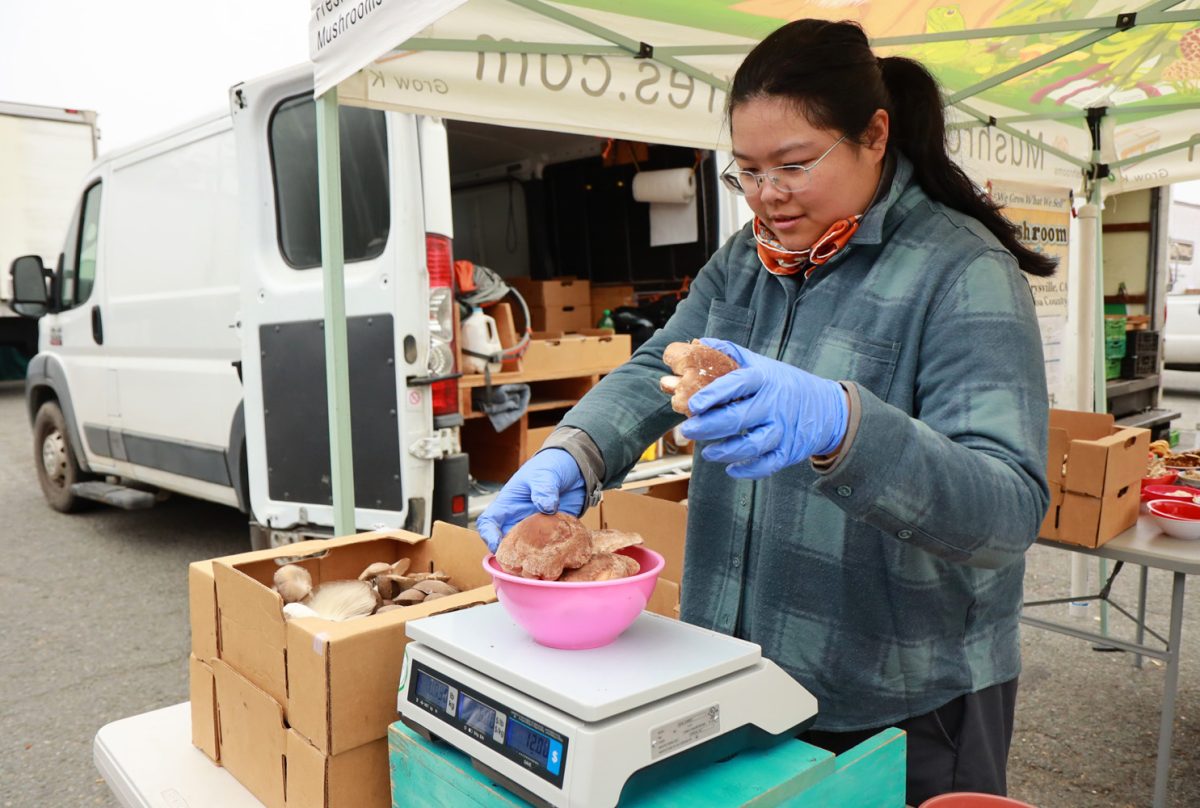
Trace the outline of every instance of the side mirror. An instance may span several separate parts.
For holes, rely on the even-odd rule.
[[[49,296],[47,288],[47,274],[40,256],[36,255],[26,255],[13,260],[10,270],[13,293],[9,305],[14,312],[24,317],[36,318],[40,317],[49,311]]]

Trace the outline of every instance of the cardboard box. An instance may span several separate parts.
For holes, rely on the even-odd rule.
[[[215,763],[220,764],[219,727],[215,678],[211,665],[202,661],[192,654],[189,658],[189,694],[191,714],[192,743],[209,757]]]
[[[270,549],[214,561],[221,628],[221,660],[281,705],[286,705],[285,720],[323,754],[334,755],[386,736],[387,725],[397,719],[396,698],[406,642],[406,621],[496,599],[490,578],[481,566],[487,549],[475,532],[438,522],[430,539],[403,531],[382,531]],[[272,588],[273,573],[281,563],[296,563],[308,569],[316,585],[325,580],[354,579],[370,562],[391,561],[410,557],[413,570],[442,569],[463,592],[426,603],[342,623],[313,618],[284,620],[281,597]]]
[[[269,808],[391,808],[386,739],[379,739],[334,756],[327,756],[313,746],[297,731],[287,727],[282,706],[219,659],[213,666],[218,684],[217,699],[223,730],[228,737],[223,748],[227,750],[226,767],[242,785]]]
[[[547,427],[529,428],[526,433],[524,456],[526,459],[533,456],[544,444],[557,427],[554,426]]]
[[[268,694],[254,685],[221,660],[215,660],[212,665],[216,683],[216,693],[221,733],[222,763],[229,772],[267,808],[285,808],[286,730],[283,707]]]
[[[286,734],[286,808],[391,808],[390,780],[387,739],[383,738],[331,757],[324,755],[295,730],[288,730]]]
[[[564,277],[548,280],[536,280],[521,277],[506,279],[507,283],[518,291],[530,308],[546,308],[568,306],[590,306],[590,282],[572,277]]]
[[[619,490],[605,491],[598,511],[603,528],[636,532],[642,535],[646,546],[662,555],[665,562],[648,609],[656,613],[675,618],[679,617],[679,603],[685,551],[687,514],[687,505],[671,499]],[[672,491],[676,494],[682,489],[675,487]],[[686,487],[681,491],[686,498]]]
[[[593,314],[593,309],[589,304],[550,307],[530,306],[530,312],[531,328],[535,331],[544,332],[560,332],[565,333],[578,332],[593,328],[597,318]]]
[[[549,339],[532,339],[523,360],[523,375],[530,377],[553,375],[573,375],[578,376],[609,372],[629,359],[631,351],[631,335],[617,334],[598,335],[575,335]]]
[[[1131,483],[1139,483],[1146,471],[1150,431],[1146,429],[1116,427],[1113,415],[1059,410],[1050,410],[1048,474],[1050,480],[1061,484],[1064,490],[1095,497],[1109,496]]]
[[[1118,428],[1112,415],[1059,410],[1051,410],[1048,442],[1047,473],[1051,494],[1050,506],[1039,531],[1039,537],[1090,547],[1098,547],[1136,523],[1140,501],[1140,481],[1145,473],[1150,430]]]
[[[620,285],[591,285],[590,302],[597,321],[601,317],[605,309],[612,311],[622,307],[636,307],[636,294],[634,286],[622,284]]]
[[[197,561],[189,565],[188,581],[189,595],[189,611],[191,635],[191,654],[202,662],[208,662],[219,657],[218,621],[215,579],[212,560]]]

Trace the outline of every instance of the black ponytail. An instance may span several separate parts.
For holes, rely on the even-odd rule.
[[[1023,272],[1042,277],[1053,275],[1057,260],[1028,248],[1018,241],[1019,228],[1003,215],[999,206],[976,187],[947,153],[943,102],[936,80],[919,62],[901,57],[876,58],[862,29],[856,23],[801,19],[778,28],[750,52],[735,74],[729,95],[729,113],[737,104],[759,96],[783,96],[797,103],[813,126],[840,131],[859,143],[877,108],[889,112],[889,146],[905,154],[914,166],[914,177],[930,198],[980,221],[1014,256]]]

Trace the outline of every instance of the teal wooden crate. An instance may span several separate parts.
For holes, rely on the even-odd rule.
[[[901,808],[905,805],[906,741],[905,732],[891,727],[838,756],[798,740],[786,741],[767,749],[745,751],[726,761],[700,768],[684,777],[653,783],[620,805],[642,808],[692,808],[703,805],[738,807],[778,805],[794,808],[827,808],[831,806],[854,806],[858,808]],[[389,728],[389,756],[393,808],[418,808],[440,806],[462,806],[466,808],[517,808],[528,804],[501,787],[474,768],[468,756],[447,744],[429,742],[398,721]]]
[[[1126,339],[1124,334],[1115,337],[1111,336],[1105,338],[1105,356],[1107,360],[1124,358],[1126,351]]]

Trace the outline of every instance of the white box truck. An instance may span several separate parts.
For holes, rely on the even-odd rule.
[[[0,266],[7,267],[18,255],[37,254],[49,265],[55,262],[80,181],[95,159],[97,139],[96,113],[89,111],[0,102]],[[0,350],[14,350],[31,357],[37,348],[37,326],[33,319],[19,317],[6,305],[11,297],[11,280],[7,272],[0,276]]]
[[[318,210],[315,110],[310,69],[301,67],[233,87],[230,111],[101,158],[83,182],[58,266],[50,273],[34,255],[13,262],[18,308],[40,317],[40,351],[30,364],[26,387],[40,482],[49,504],[62,511],[77,508],[82,494],[130,507],[154,497],[131,488],[152,486],[238,507],[250,515],[254,544],[280,543],[301,532],[326,532],[333,523],[327,419]],[[453,366],[453,258],[468,258],[509,275],[571,275],[626,282],[633,276],[676,282],[697,271],[735,221],[730,210],[719,225],[715,156],[684,148],[652,147],[661,167],[703,163],[698,229],[694,243],[651,248],[646,205],[631,201],[628,187],[635,167],[602,160],[606,138],[438,120],[424,115],[344,107],[340,111],[345,273],[356,527],[401,526],[427,533],[433,518],[466,523],[467,457],[460,452],[458,391]]]

